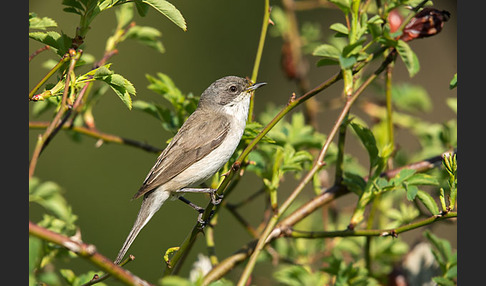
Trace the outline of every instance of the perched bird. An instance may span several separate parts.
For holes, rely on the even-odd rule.
[[[260,83],[253,84],[249,79],[233,76],[227,76],[213,82],[201,95],[197,108],[188,118],[167,146],[160,155],[133,199],[143,196],[141,208],[133,226],[114,262],[119,264],[140,231],[168,198],[174,195],[178,196],[186,192],[213,192],[215,190],[191,188],[205,181],[218,171],[231,157],[239,143],[245,129],[249,108],[251,92],[267,83]]]

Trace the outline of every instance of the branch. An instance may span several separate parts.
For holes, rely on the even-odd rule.
[[[150,152],[157,153],[161,151],[161,149],[142,142],[137,141],[130,139],[124,138],[119,136],[101,132],[97,130],[89,128],[84,127],[68,126],[62,126],[62,129],[69,130],[82,134],[86,135],[93,138],[102,140],[104,142],[122,144],[138,148]],[[36,129],[40,129],[48,127],[49,123],[47,122],[29,122],[29,128]]]
[[[50,46],[48,45],[46,45],[40,48],[35,51],[29,56],[29,62],[36,56],[42,52],[46,50],[49,50],[50,48]]]
[[[66,76],[65,88],[63,93],[60,107],[54,118],[49,125],[43,135],[39,136],[38,141],[34,150],[29,166],[29,179],[31,178],[34,172],[37,162],[39,156],[44,149],[59,129],[64,123],[67,118],[67,115],[62,121],[61,118],[65,113],[68,109],[67,102],[68,92],[69,94],[70,82],[74,73],[74,68],[82,53],[81,50],[77,52],[73,49],[69,49],[69,53],[66,54],[58,65],[66,59],[70,59],[70,64]],[[30,99],[38,86],[35,87],[29,95]]]
[[[455,218],[457,217],[457,212],[446,212],[448,213],[435,215],[423,220],[408,224],[397,228],[389,229],[375,229],[353,230],[348,229],[339,231],[318,231],[314,232],[304,231],[295,230],[289,227],[283,235],[284,237],[301,238],[310,238],[308,239],[317,238],[342,237],[359,236],[371,237],[376,236],[383,237],[390,236],[397,237],[401,233],[402,233],[425,226],[441,220]]]
[[[56,244],[65,248],[88,260],[95,265],[104,271],[112,275],[117,279],[129,285],[153,285],[148,282],[134,275],[128,271],[113,263],[111,260],[97,252],[94,245],[86,244],[82,242],[76,241],[58,233],[49,230],[39,226],[36,224],[29,221],[29,234],[37,237],[43,240]]]
[[[29,100],[37,100],[34,96],[35,92],[58,70],[63,66],[63,64],[67,62],[70,58],[70,57],[69,53],[66,53],[59,61],[34,87],[29,93]]]
[[[351,192],[343,185],[334,185],[317,196],[312,198],[310,201],[301,206],[282,220],[274,229],[266,243],[267,244],[280,237],[284,234],[296,224],[318,209],[343,196]],[[258,240],[252,240],[235,253],[222,261],[211,270],[204,278],[202,285],[207,285],[213,281],[219,279],[232,269],[245,260],[253,253]],[[399,173],[398,169],[407,168],[417,170],[417,172],[424,172],[433,168],[440,166],[441,159],[441,155],[439,155],[434,157],[383,173],[383,177],[391,178]],[[398,230],[402,232],[404,230]]]
[[[256,82],[257,77],[264,45],[268,27],[270,16],[270,7],[269,0],[265,0],[264,11],[263,22],[256,56],[254,64],[251,78],[252,82]],[[253,114],[254,98],[254,93],[252,93],[248,115],[248,122],[252,121]]]

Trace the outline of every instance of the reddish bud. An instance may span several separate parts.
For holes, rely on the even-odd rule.
[[[401,36],[397,37],[405,42],[418,38],[430,37],[440,32],[443,28],[444,22],[448,21],[450,17],[450,13],[444,10],[440,11],[433,8],[428,7],[423,9],[414,16],[405,27]],[[396,32],[401,25],[404,19],[397,9],[390,11],[388,16],[388,20],[390,27],[390,33]]]

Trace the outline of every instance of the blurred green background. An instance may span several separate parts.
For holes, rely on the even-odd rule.
[[[263,17],[263,1],[239,1],[208,0],[203,1],[170,1],[181,11],[187,22],[188,30],[184,32],[166,18],[150,9],[146,17],[134,16],[138,25],[155,27],[163,33],[161,40],[167,52],[161,54],[134,41],[125,41],[118,48],[119,54],[110,59],[111,69],[133,82],[138,94],[134,99],[167,104],[160,96],[146,88],[148,84],[145,74],[167,73],[182,92],[198,95],[213,81],[227,75],[251,76]],[[108,143],[96,148],[94,139],[83,137],[81,142],[73,142],[65,132],[60,132],[41,155],[34,175],[44,181],[51,180],[62,186],[67,200],[77,215],[83,241],[96,245],[98,251],[110,258],[115,257],[134,221],[141,201],[129,201],[156,160],[157,155],[126,146]],[[402,62],[398,59],[393,79],[395,83],[408,82],[423,86],[432,98],[433,110],[422,115],[426,121],[440,123],[456,116],[445,104],[445,98],[456,96],[457,90],[448,90],[449,82],[457,71],[457,1],[435,1],[435,8],[448,10],[452,15],[442,32],[434,37],[410,42],[420,61],[421,70],[414,78],[410,78]],[[166,249],[180,244],[195,223],[196,214],[193,210],[179,202],[168,202],[153,218],[140,234],[129,251],[138,258],[126,267],[136,274],[153,282],[160,278],[165,268],[162,257]],[[128,110],[112,91],[101,98],[94,112],[97,128],[101,131],[140,141],[163,148],[170,136],[155,119],[141,112]],[[255,109],[256,117],[270,103],[279,106],[286,104],[290,95],[298,90],[295,84],[286,78],[280,65],[282,39],[267,35],[258,80],[269,83],[256,92]],[[215,235],[218,256],[223,259],[252,238],[223,209]],[[84,51],[99,60],[104,51],[106,40],[112,33],[116,25],[114,9],[110,9],[95,19],[86,39]],[[65,34],[73,36],[79,17],[62,11],[61,1],[48,0],[36,1],[30,0],[29,11],[54,19]],[[323,43],[332,33],[328,28],[334,22],[343,22],[342,13],[329,9],[298,12],[299,23],[310,22],[320,25]],[[43,52],[29,63],[29,91],[48,71],[41,64],[47,60],[56,58],[52,52]],[[309,77],[312,88],[337,72],[335,67],[315,67],[318,58],[306,55],[310,66]],[[260,185],[253,174],[247,172],[231,197],[231,201],[236,201],[255,191]],[[318,115],[319,130],[327,134],[336,120],[339,109],[327,110],[323,107]],[[255,201],[242,212],[250,222],[256,223],[260,221],[263,202]],[[418,142],[399,129],[396,140],[402,148],[411,152],[419,148]],[[204,238],[200,237],[180,274],[186,276],[197,254],[205,251]],[[61,267],[68,267],[79,273],[95,269],[89,262],[78,258]],[[340,96],[342,86],[338,84],[315,97],[320,103]],[[456,249],[456,225],[437,225],[451,240],[452,246]],[[359,143],[352,142],[347,150],[367,162]],[[29,135],[29,160],[38,135],[42,131],[30,130]],[[29,211],[29,218],[35,222],[40,219],[42,210],[33,204]],[[196,195],[187,195],[189,199],[202,205],[206,204],[207,198]],[[296,186],[290,176],[279,198]],[[29,120],[50,120],[50,113],[38,118],[33,118],[30,109],[34,103],[29,103]],[[40,43],[29,40],[29,54],[41,47]],[[266,277],[254,282],[263,285],[271,279],[268,271]],[[234,269],[227,278],[238,276],[242,269]],[[257,267],[255,273],[264,273],[272,268]],[[419,229],[403,236],[407,238],[422,233]],[[279,1],[271,1],[271,5],[281,5]],[[363,96],[370,95],[374,91],[370,89]],[[108,284],[118,284],[112,278]],[[311,191],[302,194],[311,196]]]

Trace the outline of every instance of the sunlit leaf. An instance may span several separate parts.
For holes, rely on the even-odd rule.
[[[186,32],[187,28],[186,22],[184,18],[180,12],[174,5],[167,1],[163,0],[143,0],[139,2],[145,3],[149,5],[159,12],[164,15],[175,24],[181,28]]]

